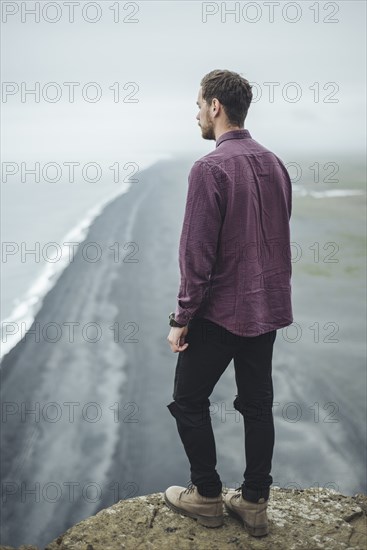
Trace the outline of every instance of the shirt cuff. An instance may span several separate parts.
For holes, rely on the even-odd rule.
[[[178,305],[177,305],[175,313],[175,321],[181,325],[186,326],[191,318],[192,317],[188,311]]]

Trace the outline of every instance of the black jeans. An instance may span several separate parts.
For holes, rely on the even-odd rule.
[[[222,491],[222,483],[216,469],[216,446],[211,422],[209,397],[218,381],[233,358],[234,362],[237,395],[233,403],[235,409],[243,415],[245,436],[245,454],[246,466],[242,488],[242,496],[248,500],[255,502],[262,497],[268,499],[273,478],[270,474],[274,443],[272,363],[273,346],[276,336],[276,330],[254,337],[246,337],[235,335],[212,321],[197,317],[190,320],[185,341],[190,344],[185,351],[179,352],[174,381],[173,402],[166,406],[176,420],[177,428],[191,467],[191,480],[197,487],[200,494],[209,497],[216,497]]]

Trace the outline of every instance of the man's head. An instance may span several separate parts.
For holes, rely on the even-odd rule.
[[[244,123],[252,98],[252,88],[247,80],[237,73],[226,70],[213,70],[204,76],[201,81],[197,101],[199,112],[196,117],[201,128],[203,139],[216,140],[220,134],[233,129],[240,129],[244,127]]]

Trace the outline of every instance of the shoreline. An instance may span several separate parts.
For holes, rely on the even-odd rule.
[[[16,345],[22,338],[22,334],[8,335],[10,341],[3,344],[3,333],[6,324],[13,325],[27,325],[29,328],[25,331],[23,335],[31,328],[37,314],[43,306],[44,299],[47,294],[56,284],[63,271],[67,268],[74,259],[76,251],[73,247],[72,257],[70,257],[70,250],[64,244],[61,247],[61,255],[56,263],[54,262],[45,263],[42,270],[41,274],[33,280],[23,296],[16,297],[13,301],[14,305],[9,315],[1,321],[1,341],[0,370],[3,359]],[[88,233],[92,225],[98,216],[102,215],[105,207],[116,199],[128,192],[134,182],[131,181],[124,184],[120,190],[108,195],[86,211],[81,220],[76,223],[64,236],[61,240],[62,243],[78,243],[77,249],[86,241]],[[156,164],[163,161],[158,159],[138,173],[141,174]]]
[[[48,292],[56,285],[60,276],[73,260],[76,252],[73,252],[73,258],[70,259],[70,251],[66,246],[62,246],[61,256],[57,263],[53,262],[45,263],[41,274],[33,280],[23,295],[16,298],[10,314],[2,320],[1,327],[2,336],[1,341],[0,368],[1,371],[3,358],[7,355],[30,329],[37,314],[43,306],[43,301]],[[291,173],[297,179],[292,185],[294,201],[303,198],[321,199],[326,198],[335,200],[350,197],[366,197],[365,187],[361,188],[361,183],[358,178],[352,187],[348,183],[344,189],[338,189],[338,185],[322,184],[323,190],[320,190],[320,184],[308,181],[307,162],[301,163],[290,162]],[[104,198],[86,211],[82,219],[71,228],[61,240],[63,243],[78,242],[78,248],[85,243],[90,227],[98,216],[102,215],[105,207],[112,202],[129,191],[134,182],[127,182],[123,189]],[[185,155],[180,158],[159,158],[140,171],[140,175],[163,162],[185,162]],[[7,340],[4,344],[4,334],[6,324],[18,326],[17,333],[6,335]],[[306,183],[298,183],[298,171],[305,171]],[[361,177],[360,166],[356,173]],[[198,155],[192,155],[192,163]],[[294,166],[298,167],[297,171],[293,174]],[[23,325],[30,327],[25,331]]]

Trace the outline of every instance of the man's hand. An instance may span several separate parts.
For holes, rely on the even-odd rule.
[[[187,325],[184,327],[172,327],[167,338],[169,342],[172,352],[176,353],[182,351],[188,348],[189,343],[185,343],[185,337],[188,332],[188,327]]]

